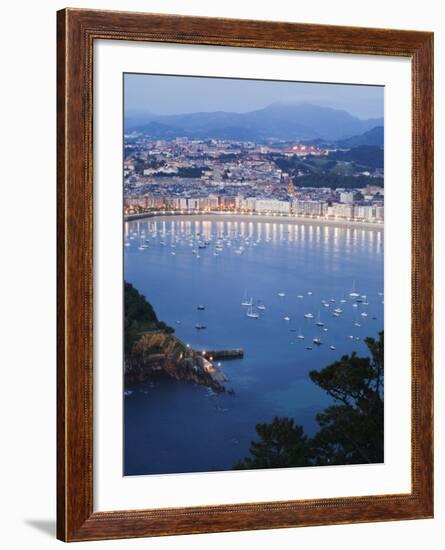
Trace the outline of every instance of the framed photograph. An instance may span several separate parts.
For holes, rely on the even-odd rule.
[[[425,518],[433,517],[433,299],[433,34],[421,32],[67,9],[58,11],[58,537],[63,541],[90,540]]]

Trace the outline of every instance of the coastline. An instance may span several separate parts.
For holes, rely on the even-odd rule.
[[[167,218],[187,218],[193,221],[201,219],[216,221],[226,220],[229,221],[237,221],[279,223],[284,223],[329,226],[344,228],[364,229],[384,232],[384,223],[363,222],[354,220],[315,218],[281,215],[253,214],[232,212],[228,213],[215,211],[211,212],[191,213],[170,211],[172,212],[150,212],[124,216],[124,222],[128,222],[140,220],[147,218],[155,218],[160,219]]]

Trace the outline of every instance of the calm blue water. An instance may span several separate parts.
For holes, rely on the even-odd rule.
[[[195,349],[222,349],[242,347],[246,353],[244,359],[222,362],[222,368],[229,380],[227,386],[234,389],[234,395],[216,394],[203,386],[166,381],[135,385],[125,397],[125,433],[124,452],[125,474],[132,475],[223,470],[230,469],[236,461],[248,455],[249,444],[255,437],[255,425],[260,422],[270,422],[274,416],[291,416],[311,435],[318,429],[314,416],[331,402],[324,392],[311,382],[308,376],[309,370],[320,369],[353,350],[363,355],[368,353],[362,338],[376,335],[383,327],[383,231],[278,222],[252,222],[214,216],[200,219],[182,218],[149,219],[125,223],[125,279],[133,284],[153,306],[159,318],[175,328],[178,337]],[[260,299],[266,308],[259,319],[249,319],[240,304],[246,293],[256,304]],[[367,305],[353,306],[354,300],[348,296],[355,280],[355,290],[366,296]],[[319,313],[327,331],[315,325]],[[311,342],[314,337],[320,337],[323,343],[319,348]],[[198,242],[211,241],[205,249],[198,249]],[[196,330],[195,323],[206,324],[207,330]],[[332,312],[338,306],[344,311],[335,318]],[[312,320],[305,319],[304,314],[310,312],[315,316]],[[214,251],[219,238],[223,250]],[[146,239],[150,241],[146,249],[139,249]],[[205,311],[197,311],[198,304],[205,305]],[[305,337],[304,341],[296,339],[300,331]],[[331,307],[325,307],[321,300],[327,301]]]

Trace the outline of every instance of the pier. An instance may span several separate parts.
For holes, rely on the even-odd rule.
[[[223,350],[206,350],[199,352],[204,358],[211,360],[221,359],[226,360],[244,358],[244,350],[240,348],[235,349]]]

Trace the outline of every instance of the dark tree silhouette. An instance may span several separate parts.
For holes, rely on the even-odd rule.
[[[290,466],[306,466],[310,465],[310,450],[307,437],[304,434],[303,428],[294,424],[294,419],[275,417],[271,424],[257,424],[256,430],[260,438],[259,442],[253,441],[250,448],[251,456],[241,461],[234,465],[234,469],[276,468]]]
[[[234,469],[273,468],[295,466],[346,464],[378,463],[384,460],[383,448],[384,410],[383,390],[384,386],[384,334],[382,330],[377,339],[367,337],[365,341],[370,351],[370,357],[358,357],[355,352],[345,356],[320,371],[311,371],[309,375],[311,380],[327,392],[334,400],[334,404],[316,416],[320,429],[311,440],[306,436],[302,427],[295,424],[293,419],[285,418],[274,418],[271,424],[257,424],[256,430],[260,440],[251,442],[250,456],[234,465]]]
[[[328,408],[316,417],[321,429],[312,440],[314,464],[343,464],[374,463],[383,461],[383,436],[384,404],[383,400],[384,368],[383,354],[384,346],[384,335],[381,331],[378,341],[369,337],[365,340],[372,357],[360,358],[354,353],[344,357],[319,372],[313,370],[310,374],[311,380],[321,387],[339,403]]]

